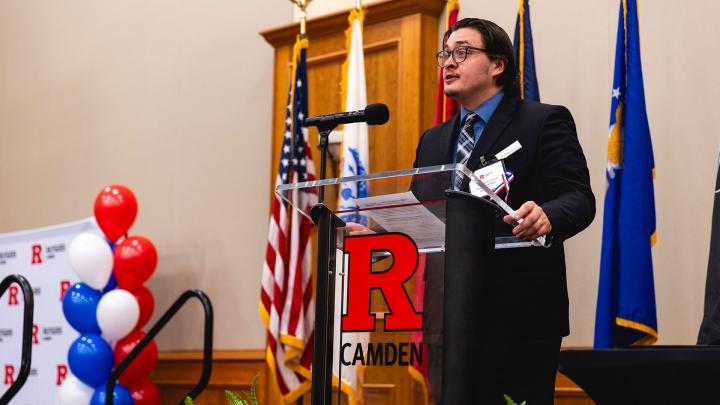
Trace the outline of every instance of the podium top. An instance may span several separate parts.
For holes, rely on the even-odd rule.
[[[451,172],[459,172],[471,177],[475,177],[471,171],[463,164],[450,164],[446,165],[442,165],[419,168],[406,169],[400,170],[360,175],[303,182],[285,184],[276,186],[276,193],[284,192],[289,190],[341,184],[344,183],[352,183],[362,181],[368,181],[380,179],[385,179],[418,175]]]
[[[307,195],[318,195],[320,187],[324,188],[325,199],[324,204],[336,215],[345,222],[354,222],[368,227],[377,232],[398,232],[410,235],[421,251],[442,251],[444,246],[446,191],[453,189],[454,179],[458,176],[466,177],[465,184],[472,183],[488,187],[463,164],[448,164],[435,166],[328,179],[279,185],[275,192],[298,212],[311,220]],[[496,226],[496,248],[532,246],[530,242],[521,241],[513,236],[511,227],[499,220]],[[503,214],[508,213],[514,215],[514,211],[501,199],[491,192],[494,203],[499,207],[498,212]]]
[[[296,190],[316,194],[320,187],[325,187],[326,197],[324,203],[329,208],[338,216],[348,212],[356,212],[363,209],[356,202],[368,197],[375,197],[396,194],[413,190],[420,201],[431,199],[445,200],[444,191],[452,188],[451,180],[458,174],[466,176],[470,179],[479,181],[473,173],[463,164],[442,165],[368,174],[278,185],[275,193],[310,219],[309,213],[305,211],[301,204],[295,204],[292,191]]]

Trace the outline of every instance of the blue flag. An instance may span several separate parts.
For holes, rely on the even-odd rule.
[[[520,0],[515,32],[514,39],[514,47],[515,63],[517,70],[520,74],[521,90],[521,98],[534,101],[540,101],[537,77],[535,68],[534,51],[530,19],[529,0]]]
[[[656,342],[658,334],[651,249],[656,239],[656,224],[653,182],[654,176],[654,161],[645,101],[640,52],[637,0],[622,0],[619,15],[614,77],[612,93],[606,179],[600,276],[594,343],[595,349],[639,345],[648,345]]]

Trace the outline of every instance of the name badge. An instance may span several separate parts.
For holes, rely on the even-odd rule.
[[[497,154],[495,155],[496,159],[501,160],[506,158],[514,153],[518,150],[522,148],[522,145],[518,142],[520,141],[515,141],[515,142]]]
[[[502,190],[506,190],[506,195],[505,200],[507,201],[509,195],[510,183],[514,178],[512,172],[505,170],[503,160],[499,161],[481,168],[474,172],[475,176],[482,181],[496,194],[500,193]],[[488,196],[480,187],[472,182],[469,182],[470,193],[479,197]]]

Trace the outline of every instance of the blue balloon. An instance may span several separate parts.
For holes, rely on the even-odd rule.
[[[112,272],[109,280],[107,284],[104,288],[102,292],[103,294],[108,292],[117,288],[118,284],[115,276]]]
[[[99,302],[102,296],[102,292],[95,290],[83,283],[77,283],[65,292],[62,305],[65,317],[71,326],[76,330],[82,334],[90,333],[97,334],[101,333],[97,320],[96,313]]]
[[[116,383],[114,387],[113,394],[113,405],[134,405],[134,400],[131,393],[128,389],[121,385]],[[106,402],[106,385],[104,384],[96,389],[90,401],[90,405],[104,405]]]
[[[71,344],[68,355],[68,364],[73,375],[90,387],[97,387],[106,382],[112,372],[114,361],[113,351],[110,346],[100,335],[94,334],[83,334]]]

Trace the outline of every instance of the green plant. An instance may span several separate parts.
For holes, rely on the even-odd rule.
[[[244,397],[238,393],[234,393],[228,390],[224,390],[230,404],[231,405],[259,405],[257,401],[256,394],[256,384],[259,377],[259,372],[254,378],[252,382],[250,392],[249,394],[243,391]],[[191,399],[188,395],[185,399],[184,405],[194,405],[192,398]]]
[[[504,397],[507,403],[507,405],[517,405],[508,395],[504,395]],[[526,401],[524,401],[519,405],[526,405]]]

